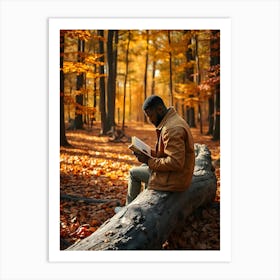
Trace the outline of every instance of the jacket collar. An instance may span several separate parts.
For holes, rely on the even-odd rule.
[[[176,114],[176,112],[174,108],[175,107],[169,107],[167,112],[166,114],[160,123],[156,128],[157,131],[160,131],[166,123],[168,119],[172,116]]]

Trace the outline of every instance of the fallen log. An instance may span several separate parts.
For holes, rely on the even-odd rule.
[[[162,244],[166,241],[171,232],[175,229],[178,223],[183,223],[186,217],[190,215],[194,210],[209,203],[213,202],[216,192],[216,178],[213,167],[211,163],[211,154],[206,145],[195,144],[195,152],[196,156],[195,163],[195,169],[190,188],[184,192],[168,192],[149,190],[143,191],[134,201],[108,220],[96,231],[90,236],[67,248],[66,250],[157,250],[162,248]]]

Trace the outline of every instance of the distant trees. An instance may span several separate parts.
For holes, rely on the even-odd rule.
[[[61,98],[60,119],[60,136],[61,140],[60,142],[62,146],[68,145],[68,143],[65,134],[65,105],[69,106],[73,105],[74,117],[71,122],[72,128],[79,129],[83,129],[83,123],[87,120],[86,116],[94,114],[95,109],[85,103],[86,87],[86,77],[93,65],[95,58],[89,54],[85,54],[85,42],[88,41],[91,36],[90,31],[72,30],[61,30],[60,35],[60,94]],[[70,121],[70,111],[69,113],[69,117],[68,121]],[[76,86],[73,86],[74,82]]]
[[[200,82],[198,87],[201,95],[208,103],[208,129],[207,134],[212,136],[213,140],[220,140],[220,30],[210,30],[207,39],[209,46],[209,58],[210,64],[203,79]]]
[[[220,131],[220,41],[220,30],[63,30],[60,35],[61,44],[60,53],[60,73],[61,113],[60,117],[61,137],[61,145],[66,145],[65,128],[66,121],[64,111],[68,111],[68,120],[75,119],[68,128],[83,129],[85,124],[89,125],[89,119],[101,121],[100,135],[105,135],[113,126],[120,124],[123,131],[127,120],[145,121],[141,107],[145,98],[152,94],[160,94],[169,106],[175,106],[178,112],[184,117],[191,127],[195,127],[198,120],[201,133],[203,133],[203,126],[208,124],[208,134],[213,136],[213,139],[219,139]]]
[[[214,102],[211,102],[211,106],[215,107],[210,109],[212,113],[213,111],[213,130],[211,127],[210,130],[212,133],[214,141],[220,139],[220,34],[219,30],[214,30],[212,31],[211,32],[211,57],[210,61],[211,69],[211,75],[214,79],[213,84],[213,93],[212,100],[214,97]]]
[[[105,135],[115,124],[115,112],[116,90],[117,62],[118,44],[118,30],[109,30],[106,32],[103,30],[98,30],[99,40],[99,45],[100,63],[99,73],[101,74],[100,81],[100,101],[101,123],[101,135]],[[104,44],[105,40],[107,42],[106,49]]]

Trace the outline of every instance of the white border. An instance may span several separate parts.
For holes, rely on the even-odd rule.
[[[1,53],[0,114],[0,142],[1,146],[0,183],[0,279],[7,280],[24,279],[28,280],[49,279],[81,280],[104,279],[129,280],[133,279],[176,280],[188,279],[193,280],[246,280],[279,280],[280,247],[279,238],[280,205],[279,178],[279,57],[280,11],[279,0],[171,0],[124,1],[114,0],[55,0],[0,0],[0,49]],[[219,17],[230,16],[232,20],[232,95],[231,99],[232,155],[232,261],[228,263],[61,263],[48,262],[48,127],[48,17],[120,17]],[[35,234],[31,234],[26,227],[36,224]],[[261,59],[265,51],[265,59]]]
[[[137,262],[183,262],[229,262],[231,259],[231,200],[230,196],[231,176],[231,159],[230,155],[231,147],[231,104],[231,20],[228,18],[113,18],[95,18],[79,19],[69,18],[65,19],[59,18],[51,18],[49,21],[49,164],[49,210],[49,261],[86,262],[90,261],[97,262],[112,262],[116,261]],[[59,67],[59,33],[60,29],[170,29],[191,29],[195,30],[204,29],[219,29],[221,33],[221,136],[221,160],[222,164],[221,171],[221,242],[220,250],[216,251],[188,251],[167,251],[163,250],[159,251],[109,251],[59,251],[59,244],[59,145]]]

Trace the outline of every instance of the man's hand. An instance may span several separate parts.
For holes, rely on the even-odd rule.
[[[141,154],[134,152],[133,154],[135,155],[139,162],[143,163],[148,164],[149,157],[143,154]]]

